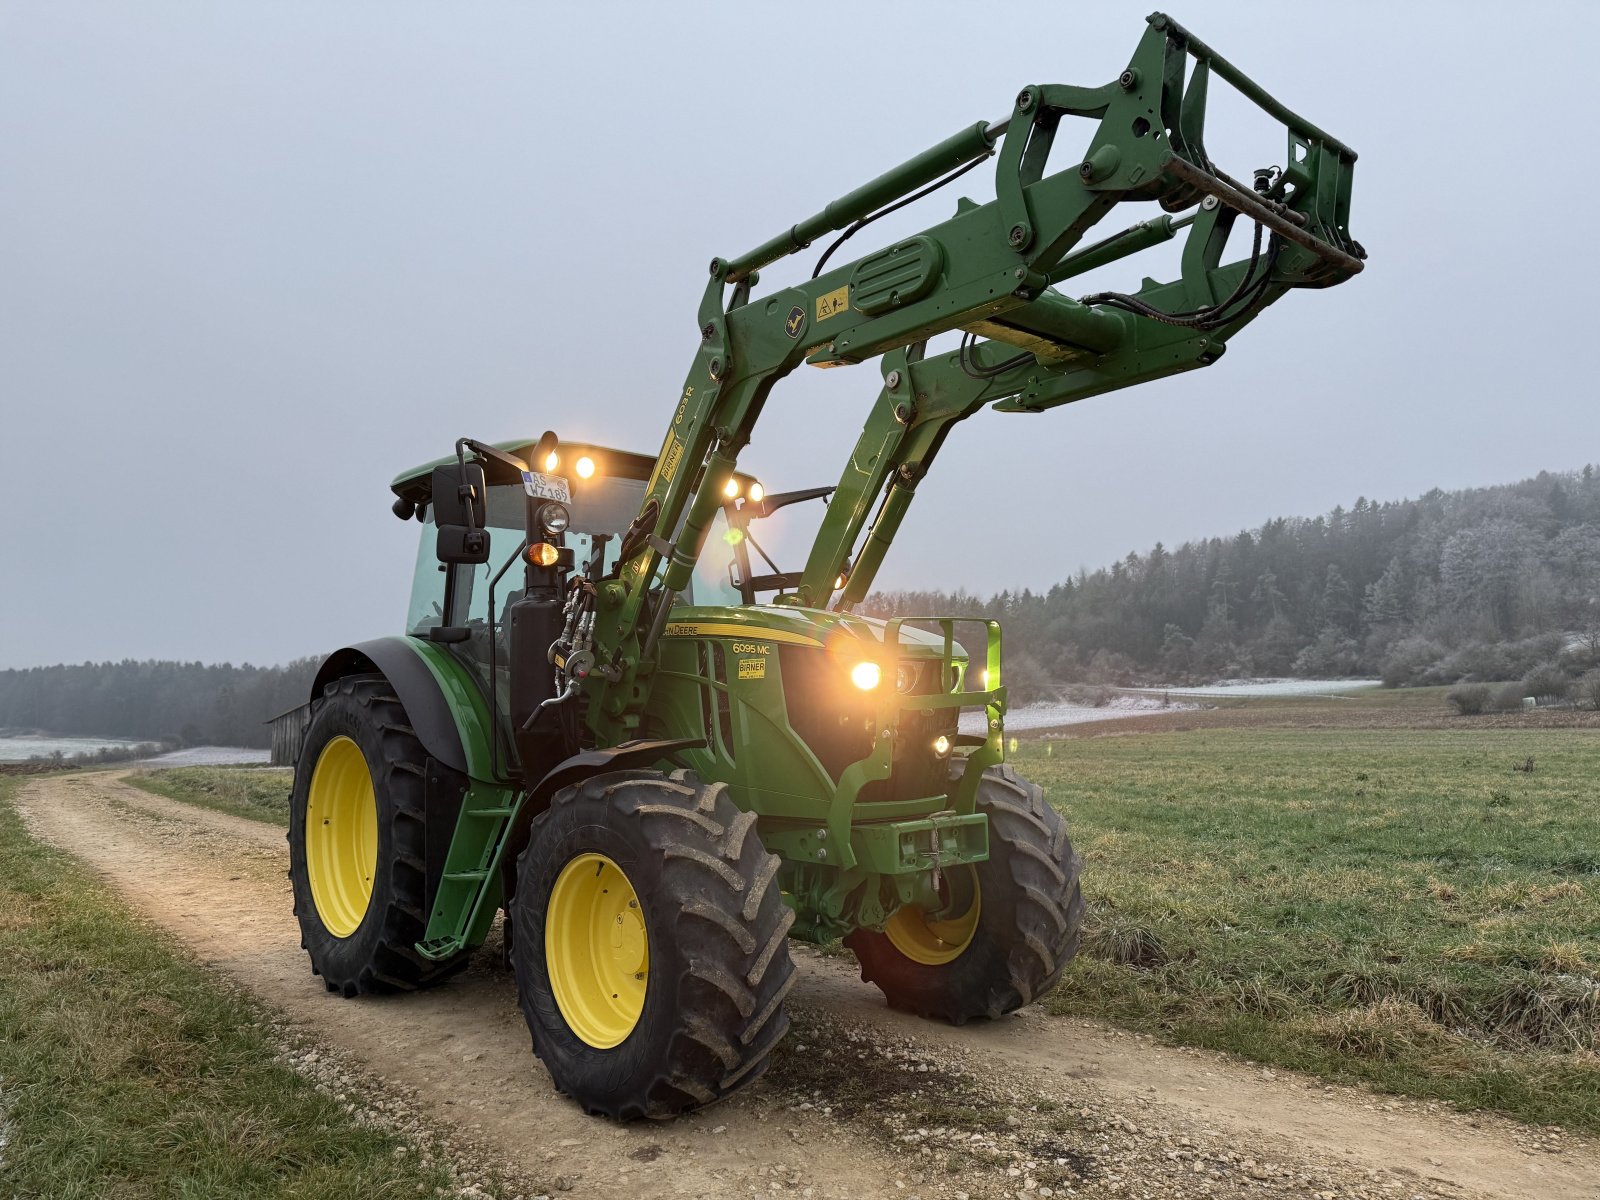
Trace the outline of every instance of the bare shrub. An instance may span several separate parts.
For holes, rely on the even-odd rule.
[[[1553,661],[1539,664],[1527,672],[1523,679],[1526,694],[1535,697],[1538,701],[1546,703],[1558,702],[1566,698],[1572,688],[1571,679],[1559,665]]]
[[[1507,712],[1519,710],[1522,706],[1522,702],[1526,694],[1524,686],[1521,682],[1511,682],[1503,685],[1495,690],[1491,702],[1491,708],[1497,712]]]
[[[1478,715],[1484,712],[1488,706],[1491,698],[1491,690],[1485,683],[1459,685],[1447,694],[1447,701],[1461,715]]]
[[[1586,672],[1576,683],[1573,689],[1573,700],[1580,706],[1600,711],[1600,668]]]

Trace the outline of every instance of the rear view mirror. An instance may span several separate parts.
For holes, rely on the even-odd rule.
[[[443,563],[481,564],[488,562],[490,549],[489,534],[485,528],[487,493],[483,468],[478,463],[438,466],[432,472],[431,501],[437,530],[436,557]]]

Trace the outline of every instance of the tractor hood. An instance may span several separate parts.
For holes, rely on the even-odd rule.
[[[668,637],[743,637],[840,651],[849,645],[882,645],[886,620],[820,609],[771,604],[735,607],[713,606],[684,606],[674,609],[664,632]],[[899,646],[905,657],[938,658],[944,654],[943,636],[906,624],[899,629]],[[964,663],[968,655],[959,642],[952,646],[953,660]]]

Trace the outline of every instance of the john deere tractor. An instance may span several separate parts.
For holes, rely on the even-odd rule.
[[[1030,414],[1215,363],[1237,331],[1291,290],[1330,287],[1360,272],[1364,253],[1347,231],[1354,152],[1286,108],[1176,22],[1154,14],[1126,70],[1103,86],[1028,85],[1000,120],[976,122],[738,257],[713,259],[697,320],[698,348],[655,456],[541,436],[495,445],[463,437],[450,455],[396,479],[394,512],[423,526],[406,632],[338,650],[323,663],[312,691],[295,779],[290,844],[296,910],[314,971],[343,996],[431,986],[461,968],[501,912],[522,1011],[554,1083],[594,1114],[663,1117],[712,1102],[759,1075],[787,1025],[783,1007],[794,976],[787,940],[843,940],[892,1005],[951,1022],[1000,1017],[1047,992],[1077,950],[1083,913],[1078,861],[1056,806],[1004,763],[1001,631],[994,621],[857,616],[911,502],[955,424],[985,408]],[[858,442],[835,486],[772,494],[737,464],[774,385],[798,366],[840,367],[878,359],[881,381]],[[1282,161],[1236,181],[1205,152],[1206,93],[1216,76],[1287,129]],[[835,253],[858,230],[993,159],[995,198],[850,261]],[[1064,284],[1183,234],[1178,278],[1073,297]],[[831,235],[806,281],[762,294],[758,271]],[[805,551],[780,567],[766,532],[809,511],[817,525]],[[1144,218],[1092,243],[1088,231],[1120,207],[1142,206]],[[1070,159],[1054,145],[1067,128],[1089,132],[1087,151]],[[1249,250],[1224,263],[1230,236]]]

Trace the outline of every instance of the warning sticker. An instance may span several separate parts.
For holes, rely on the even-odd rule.
[[[816,321],[821,321],[849,310],[849,287],[845,285],[818,297],[816,301]]]

